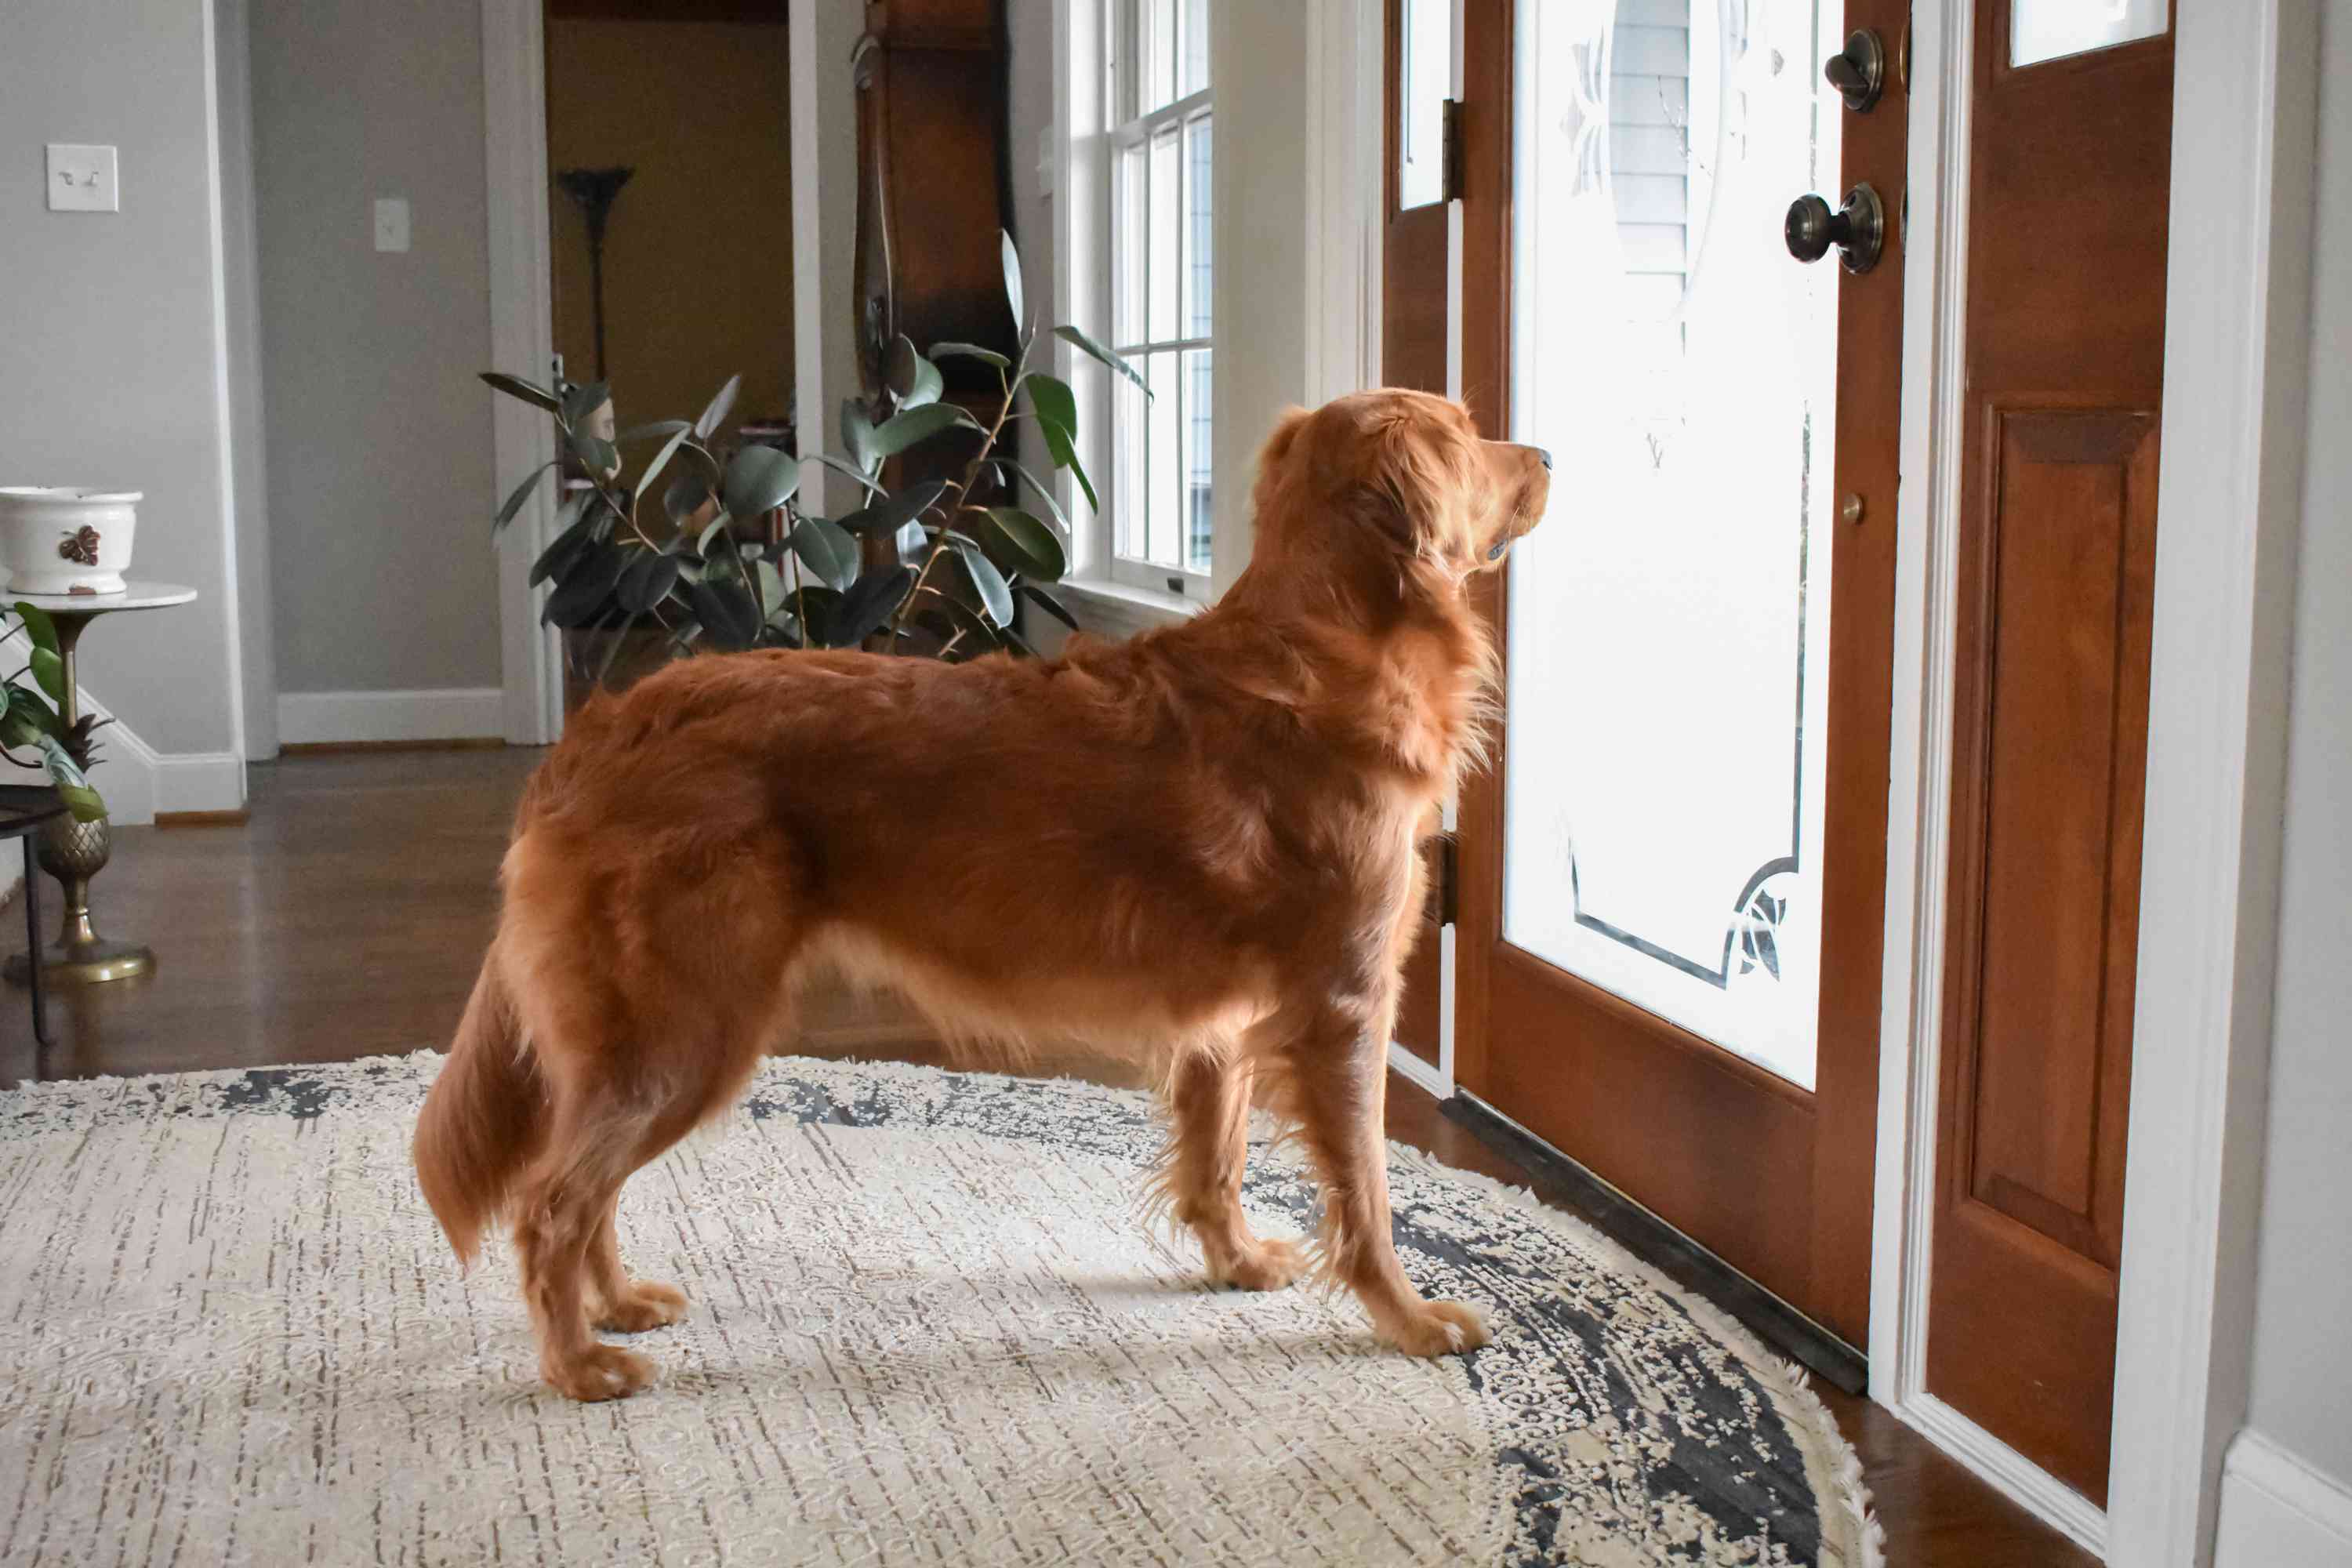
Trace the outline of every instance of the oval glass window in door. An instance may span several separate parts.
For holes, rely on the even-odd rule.
[[[1792,262],[1780,230],[1790,195],[1837,185],[1842,104],[1817,68],[1835,48],[1843,6],[1825,0],[1521,0],[1517,93],[1513,434],[1556,455],[1550,516],[1514,553],[1508,623],[1504,940],[1809,1089],[1813,1081],[1819,989],[1820,874],[1829,574],[1835,566],[1832,454],[1837,269]]]

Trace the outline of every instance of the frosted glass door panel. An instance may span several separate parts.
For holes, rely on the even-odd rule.
[[[1515,552],[1511,567],[1505,794],[1505,940],[1805,1087],[1813,1084],[1819,987],[1820,858],[1829,581],[1836,522],[1832,482],[1837,267],[1798,265],[1784,249],[1781,216],[1796,195],[1838,191],[1840,104],[1816,68],[1842,34],[1838,0],[1521,0],[1518,45],[1513,410],[1516,438],[1546,446],[1557,459],[1549,517]]]
[[[2168,26],[2168,0],[2011,0],[2011,64],[2020,68],[2162,35]]]

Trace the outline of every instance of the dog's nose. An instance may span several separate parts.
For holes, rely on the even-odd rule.
[[[1553,459],[1548,449],[1539,447],[1533,449],[1545,469],[1549,472],[1553,468]]]

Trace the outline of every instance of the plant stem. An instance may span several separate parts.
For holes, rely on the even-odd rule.
[[[1000,380],[1005,390],[999,412],[961,480],[949,481],[955,492],[957,505],[949,515],[955,516],[967,510],[964,504],[1005,425],[1013,416],[1013,403],[1024,376],[1033,338],[1023,342],[1019,357],[1008,380],[1000,370]],[[896,649],[898,636],[937,561],[951,545],[944,528],[925,557],[916,580],[891,619],[892,648]]]

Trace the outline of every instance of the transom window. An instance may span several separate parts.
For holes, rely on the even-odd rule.
[[[1110,190],[1108,254],[1112,342],[1144,377],[1151,396],[1124,378],[1113,378],[1108,510],[1111,575],[1134,585],[1205,596],[1211,565],[1212,122],[1207,21],[1210,0],[1104,0]]]

